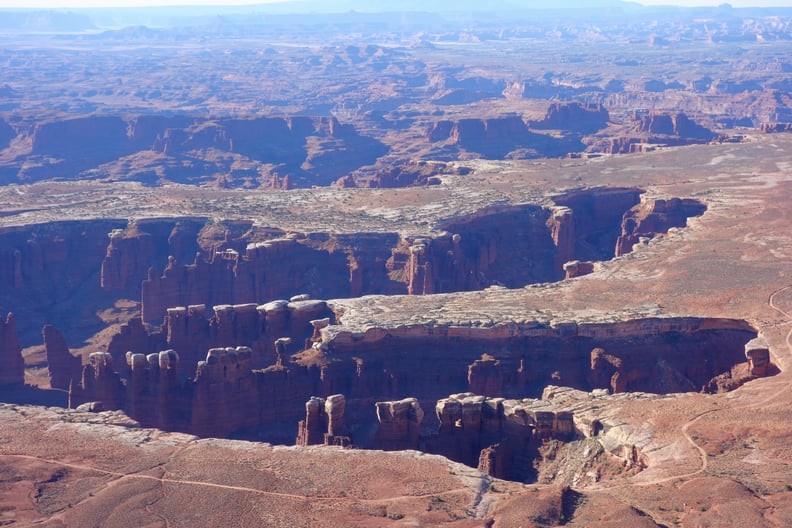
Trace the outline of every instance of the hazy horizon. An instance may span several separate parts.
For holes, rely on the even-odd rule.
[[[0,0],[0,8],[18,8],[41,9],[64,8],[84,8],[141,7],[192,6],[228,6],[257,5],[275,3],[291,3],[298,0],[231,0],[227,1],[217,0],[165,0],[161,1],[151,0]],[[637,0],[637,3],[644,5],[672,5],[684,7],[693,7],[716,6],[727,2],[734,7],[792,7],[792,0],[734,0],[730,1],[718,0]],[[585,6],[586,2],[581,2],[581,6]],[[394,6],[399,5],[395,1]]]

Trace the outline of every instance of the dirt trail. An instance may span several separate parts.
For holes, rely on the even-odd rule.
[[[708,467],[708,456],[705,450],[699,445],[689,433],[689,429],[703,418],[713,413],[725,411],[732,412],[736,410],[743,410],[762,407],[776,399],[783,394],[789,392],[792,387],[792,376],[778,390],[760,400],[740,405],[712,409],[699,413],[683,424],[680,429],[687,442],[698,452],[700,459],[700,467],[696,470],[688,473],[653,479],[649,481],[624,483],[612,485],[595,485],[588,489],[610,490],[635,486],[645,487],[682,479],[687,479],[703,473]],[[774,301],[779,294],[788,290],[792,290],[792,284],[776,290],[769,295],[767,303],[770,307],[789,320],[785,324],[792,324],[792,315],[777,306]],[[785,342],[790,357],[792,357],[792,325],[786,335]],[[773,362],[778,366],[781,362],[779,356],[771,351]]]
[[[464,492],[473,492],[470,488],[462,486],[454,489],[419,495],[406,495],[377,499],[370,499],[350,497],[302,495],[262,490],[248,487],[214,483],[203,481],[163,477],[141,474],[131,474],[101,469],[87,465],[69,463],[32,455],[10,454],[1,454],[0,458],[14,458],[37,461],[77,470],[94,472],[117,477],[121,479],[130,479],[153,480],[164,484],[189,485],[244,492],[273,497],[315,501],[334,501],[357,502],[376,504],[388,504],[396,501],[428,498]]]

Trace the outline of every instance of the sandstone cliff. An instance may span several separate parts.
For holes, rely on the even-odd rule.
[[[16,319],[12,313],[8,313],[5,319],[0,318],[0,385],[24,384],[24,361],[22,355],[16,328]]]
[[[376,403],[377,431],[373,443],[374,448],[386,450],[418,449],[420,445],[419,440],[424,413],[417,398],[407,398],[397,401],[385,401]]]
[[[625,212],[637,204],[642,190],[630,188],[599,188],[563,193],[546,205],[495,206],[465,216],[443,220],[427,230],[427,236],[403,236],[390,232],[340,234],[317,232],[288,234],[279,228],[254,226],[252,221],[208,221],[202,218],[160,218],[120,221],[60,222],[5,229],[0,232],[0,284],[0,307],[12,308],[19,317],[20,333],[25,344],[36,343],[42,326],[50,320],[66,331],[68,339],[81,340],[87,336],[73,334],[91,320],[98,327],[101,323],[94,315],[110,294],[141,300],[144,321],[160,325],[170,307],[258,304],[306,293],[318,298],[340,298],[371,294],[417,294],[475,290],[499,284],[518,288],[532,283],[560,280],[565,276],[564,263],[575,260],[592,262],[612,258]],[[683,225],[683,217],[704,210],[687,199],[680,210],[662,212],[673,225]],[[33,311],[44,303],[53,307],[47,322]],[[663,225],[651,226],[650,218],[660,218],[658,213],[645,219],[639,236]],[[151,347],[131,348],[142,353],[158,352],[163,343]],[[115,350],[113,354],[118,362],[126,350]]]
[[[466,118],[455,121],[443,120],[434,123],[426,133],[426,139],[432,143],[440,143],[444,145],[442,152],[448,156],[469,153],[488,159],[554,157],[563,156],[571,152],[583,151],[583,146],[577,139],[561,140],[548,135],[532,133],[521,117],[515,115],[504,117],[485,119]]]
[[[257,386],[254,374],[251,369],[251,350],[247,347],[211,348],[207,353],[205,360],[198,363],[193,381],[193,398],[190,430],[199,435],[212,436],[227,436],[242,428],[253,427],[259,424],[258,404],[259,400]]]
[[[496,477],[524,481],[529,479],[533,473],[533,460],[537,455],[536,450],[541,443],[552,438],[564,441],[573,438],[576,433],[572,412],[558,408],[549,402],[531,399],[513,400],[501,398],[489,398],[471,393],[460,393],[437,401],[436,412],[440,426],[436,433],[424,439],[428,451],[440,454],[480,469]]]
[[[595,152],[605,152],[613,154],[622,154],[640,152],[655,145],[677,146],[706,143],[717,138],[717,134],[693,121],[682,112],[673,113],[653,110],[645,114],[635,113],[620,134],[594,143],[587,150]]]
[[[81,378],[78,383],[72,383],[69,392],[69,408],[75,408],[88,402],[96,402],[99,410],[123,409],[125,404],[125,387],[114,365],[112,356],[104,352],[94,352],[89,355],[89,362],[83,366]]]
[[[138,181],[148,185],[156,185],[167,181],[191,184],[212,183],[220,186],[289,188],[328,185],[338,178],[363,166],[372,164],[389,149],[375,139],[360,135],[351,125],[340,124],[334,117],[261,117],[246,119],[222,119],[152,116],[131,117],[87,115],[36,123],[30,135],[30,150],[3,164],[5,170],[21,181],[28,182],[51,178],[92,179],[99,177]],[[0,146],[9,143],[2,138],[13,132],[6,128],[0,131]]]
[[[80,357],[72,355],[64,338],[60,331],[55,327],[51,325],[45,325],[42,329],[42,333],[47,359],[47,364],[51,387],[66,390],[68,390],[71,384],[79,381],[82,369],[82,361]]]
[[[742,321],[674,318],[637,320],[620,323],[565,323],[552,326],[540,324],[485,328],[413,327],[353,334],[337,333],[329,340],[330,321],[317,320],[303,351],[290,356],[288,338],[275,341],[276,362],[263,370],[253,369],[254,348],[242,345],[211,348],[192,370],[174,349],[148,354],[128,352],[119,365],[109,353],[93,353],[83,371],[82,379],[71,387],[71,406],[98,400],[105,409],[124,409],[143,424],[207,436],[233,436],[283,442],[293,442],[295,424],[303,418],[297,434],[299,443],[355,444],[390,449],[417,448],[440,452],[476,466],[484,449],[499,444],[488,451],[491,465],[532,439],[562,438],[572,433],[565,417],[535,413],[528,422],[522,404],[511,405],[507,400],[525,400],[526,396],[539,396],[547,385],[563,385],[588,391],[603,388],[615,393],[640,391],[662,393],[707,390],[714,378],[750,358],[754,369],[768,368],[759,345],[745,346],[757,334]],[[425,422],[421,403],[472,390],[486,392],[438,407],[439,438],[420,437]],[[512,435],[510,422],[523,424]]]
[[[177,259],[192,258],[201,249],[198,245],[199,232],[206,223],[205,219],[182,218],[180,219],[143,219],[132,221],[123,229],[116,229],[108,233],[109,242],[101,268],[101,285],[104,290],[129,290],[131,286],[136,291],[151,266],[162,266],[171,256]]]
[[[562,384],[583,389],[602,387],[595,374],[599,368],[597,362],[592,369],[590,351],[598,347],[620,360],[620,366],[607,374],[607,381],[621,367],[618,390],[654,392],[659,393],[700,390],[714,377],[745,361],[744,344],[756,334],[750,327],[739,321],[709,321],[691,318],[635,320],[621,323],[548,325],[537,322],[491,327],[468,327],[440,326],[428,328],[421,326],[369,330],[363,333],[345,332],[339,327],[330,327],[322,331],[324,342],[338,362],[352,355],[357,359],[346,367],[349,372],[386,372],[388,376],[388,392],[398,397],[415,396],[439,398],[437,387],[465,391],[472,385],[477,388],[502,386],[501,397],[522,396],[539,393],[548,384]],[[432,363],[445,365],[440,373],[419,366],[425,361],[417,358],[431,358]],[[411,350],[409,358],[400,355],[405,350]],[[402,359],[398,362],[390,359],[396,355]],[[415,364],[407,359],[416,357]],[[488,355],[482,364],[482,354]]]
[[[0,308],[13,309],[18,318],[20,337],[25,345],[40,343],[42,326],[50,321],[65,329],[78,329],[98,331],[101,322],[96,320],[94,313],[102,298],[99,278],[100,266],[107,247],[107,233],[123,227],[125,222],[109,220],[63,221],[0,229]],[[42,315],[40,306],[50,307],[47,316]]]
[[[179,356],[174,350],[164,350],[158,353],[145,354],[126,353],[126,364],[129,370],[124,399],[124,408],[128,414],[138,420],[142,425],[172,430],[188,430],[191,422],[190,418],[192,407],[192,394],[181,382],[178,373]]]
[[[615,256],[623,255],[632,251],[633,245],[639,242],[641,238],[652,238],[659,234],[666,233],[671,227],[682,227],[686,226],[688,218],[702,215],[706,210],[706,206],[697,200],[673,198],[669,199],[649,199],[642,197],[641,202],[625,213],[622,220],[621,233],[616,242]]]
[[[6,148],[12,139],[16,137],[16,133],[14,129],[9,125],[5,119],[0,118],[0,150]]]
[[[659,111],[652,111],[642,116],[635,114],[632,119],[635,131],[641,134],[645,134],[651,136],[673,136],[691,139],[710,140],[715,138],[716,134],[702,126],[694,122],[683,113],[667,113]]]
[[[606,127],[610,119],[608,111],[601,105],[585,105],[578,102],[571,102],[567,103],[555,103],[551,104],[542,120],[529,122],[529,126],[534,129],[566,130],[584,134],[591,134]]]
[[[421,161],[378,169],[372,171],[362,169],[349,174],[335,182],[334,186],[349,188],[355,187],[362,188],[395,188],[411,186],[440,184],[442,175],[450,174],[455,175],[464,175],[470,173],[469,169],[461,167],[456,167],[446,163]]]
[[[347,446],[351,443],[351,439],[345,433],[344,417],[346,401],[343,394],[334,394],[326,398],[312,397],[305,403],[306,413],[306,419],[299,422],[296,445],[305,446],[318,444]]]
[[[277,300],[261,305],[253,303],[234,305],[216,305],[210,313],[204,305],[168,308],[160,329],[148,329],[141,319],[134,319],[120,327],[119,331],[112,336],[108,351],[118,365],[124,365],[127,353],[147,355],[167,349],[174,350],[180,358],[179,364],[173,366],[183,374],[190,372],[194,365],[203,359],[208,349],[242,346],[250,348],[250,368],[262,368],[277,363],[272,351],[277,340],[286,337],[298,343],[304,343],[314,332],[313,322],[324,320],[330,322],[334,318],[325,301],[299,297],[294,297],[291,301]],[[119,367],[120,371],[125,373],[125,368]]]
[[[497,206],[439,223],[430,237],[402,236],[395,233],[330,234],[326,233],[286,234],[280,229],[254,227],[250,221],[207,222],[203,219],[153,219],[124,222],[109,221],[53,223],[6,229],[0,234],[0,281],[8,287],[0,289],[0,306],[14,306],[21,325],[20,333],[27,344],[38,342],[43,321],[41,315],[29,316],[40,303],[53,303],[48,319],[69,330],[68,339],[77,343],[91,327],[73,324],[77,319],[100,326],[102,322],[95,316],[104,300],[118,292],[133,299],[140,295],[144,322],[166,327],[148,330],[136,319],[123,324],[107,350],[123,372],[126,352],[149,354],[170,348],[178,351],[188,369],[214,346],[251,346],[254,364],[258,369],[273,364],[272,345],[276,338],[289,335],[299,343],[311,334],[310,321],[330,316],[328,312],[292,309],[287,299],[305,293],[332,299],[370,294],[423,294],[482,289],[494,285],[521,287],[532,283],[559,280],[567,275],[564,265],[577,259],[593,262],[629,251],[635,242],[685,224],[687,216],[701,213],[705,207],[690,199],[638,200],[642,190],[631,188],[594,189],[565,192],[546,205]],[[150,265],[166,267],[142,281]],[[262,312],[258,308],[272,300],[283,299]],[[177,259],[190,255],[192,263],[181,266]],[[214,307],[224,307],[219,315],[210,311]],[[202,305],[207,315],[197,313]]]
[[[562,262],[558,263],[560,269],[566,261],[576,260],[595,261],[607,260],[614,256],[613,250],[617,240],[623,215],[639,202],[642,191],[637,188],[596,188],[583,191],[571,191],[553,197],[553,202],[567,209],[557,210],[553,218],[553,227],[559,246],[566,249],[558,254]]]

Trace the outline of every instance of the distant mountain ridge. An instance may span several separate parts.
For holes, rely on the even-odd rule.
[[[642,16],[654,12],[672,12],[684,10],[702,15],[727,14],[733,11],[756,15],[769,12],[787,14],[792,12],[792,7],[745,8],[733,9],[726,4],[716,7],[644,6],[636,2],[617,0],[557,0],[551,4],[536,0],[491,0],[485,4],[477,0],[401,0],[397,2],[386,0],[288,0],[264,4],[131,7],[72,8],[47,9],[38,8],[0,8],[0,30],[19,32],[51,32],[70,33],[130,26],[143,26],[157,28],[192,27],[216,23],[220,19],[232,23],[266,23],[281,17],[306,17],[313,21],[326,15],[345,16],[357,16],[394,13],[430,13],[450,20],[478,15],[511,21],[525,18],[532,19],[543,14],[556,17],[614,15]]]
[[[548,7],[546,3],[534,0],[491,0],[485,4],[477,0],[436,0],[428,2],[419,0],[403,0],[396,2],[385,0],[298,0],[262,4],[240,5],[165,6],[147,7],[118,7],[51,9],[0,9],[0,29],[66,32],[91,30],[95,27],[117,27],[133,25],[168,27],[201,24],[203,19],[219,16],[260,15],[318,15],[356,12],[366,13],[415,12],[446,14],[463,13],[485,13],[500,14],[528,10],[542,11],[641,8],[639,4],[617,0],[592,0],[588,1],[558,0]]]

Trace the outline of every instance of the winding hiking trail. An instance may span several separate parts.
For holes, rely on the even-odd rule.
[[[592,485],[589,489],[611,490],[628,487],[637,486],[645,487],[678,480],[687,479],[703,473],[708,469],[709,454],[695,441],[688,430],[706,416],[718,412],[761,408],[792,388],[792,378],[783,384],[781,388],[760,400],[740,405],[710,409],[702,412],[693,417],[683,424],[680,429],[685,439],[698,453],[700,460],[700,466],[697,470],[687,473],[674,475],[641,482],[620,483],[613,485]],[[792,291],[792,284],[780,288],[769,294],[767,302],[768,306],[779,313],[788,320],[780,324],[789,324],[790,328],[785,337],[785,343],[791,358],[792,356],[792,315],[776,305],[775,300],[778,295],[788,290]],[[771,350],[773,362],[778,366],[783,363],[778,355]]]
[[[67,468],[98,473],[116,477],[120,479],[135,479],[148,480],[171,484],[196,486],[233,491],[245,492],[259,495],[300,500],[306,500],[360,502],[374,504],[387,504],[396,501],[429,498],[473,490],[467,487],[462,487],[420,495],[405,495],[386,498],[372,499],[338,496],[327,496],[305,495],[268,491],[250,487],[221,484],[203,481],[154,476],[136,473],[125,473],[102,469],[87,465],[69,463],[32,455],[8,454],[2,454],[0,458],[14,458],[37,461]]]

